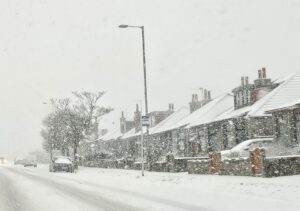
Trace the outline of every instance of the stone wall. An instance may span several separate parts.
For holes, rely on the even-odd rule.
[[[189,174],[210,174],[210,167],[211,169],[210,160],[208,159],[204,160],[188,160],[187,163],[187,169]]]
[[[117,168],[118,164],[117,160],[107,159],[99,159],[101,160],[91,161],[87,161],[83,162],[83,166],[87,167],[91,167],[106,168]]]
[[[222,175],[233,175],[246,176],[250,176],[252,175],[250,159],[248,158],[241,158],[239,159],[235,159],[225,160],[221,162],[220,163],[220,167],[218,171],[219,174]]]
[[[225,175],[248,176],[254,176],[271,177],[291,175],[296,175],[300,174],[300,155],[287,156],[273,157],[264,157],[264,151],[259,149],[254,149],[250,154],[252,155],[248,158],[230,159],[218,161],[218,165],[214,165],[213,156],[206,160],[189,160],[188,162],[187,169],[190,174],[214,174]],[[257,159],[253,157],[254,156],[258,156]]]
[[[229,175],[246,176],[250,176],[252,175],[250,159],[249,158],[243,159],[232,159],[221,161],[217,164],[219,165],[214,167],[212,165],[212,161],[209,157],[209,159],[203,160],[189,160],[188,162],[187,169],[189,174],[208,174]]]
[[[153,171],[162,172],[184,172],[188,171],[188,161],[191,160],[206,160],[209,158],[205,157],[174,157],[174,155],[172,154],[170,154],[166,156],[164,160],[153,163],[152,166],[151,170]]]
[[[282,156],[278,157],[271,157],[267,159],[265,159],[263,164],[264,170],[264,177],[275,177],[280,176],[295,175],[300,174],[300,156]]]

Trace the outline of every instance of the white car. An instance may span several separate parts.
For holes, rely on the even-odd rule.
[[[254,139],[251,139],[244,141],[232,148],[233,149],[221,151],[221,158],[224,159],[234,158],[249,157],[249,151],[253,150],[256,148],[266,148],[270,147],[274,145],[273,138],[258,138]]]
[[[50,161],[49,170],[51,172],[63,171],[70,172],[74,172],[74,165],[71,158],[70,157],[62,156],[55,156],[57,157],[53,157],[52,161]]]

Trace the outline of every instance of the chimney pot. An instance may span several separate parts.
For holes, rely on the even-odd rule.
[[[262,68],[262,78],[266,79],[266,68]]]
[[[245,85],[244,81],[244,77],[241,77],[241,85],[244,86]]]
[[[211,91],[208,91],[208,100],[211,100]]]
[[[262,77],[262,71],[260,70],[258,70],[258,78],[261,79]]]
[[[207,90],[205,88],[204,90],[204,100],[207,100],[208,96]]]
[[[248,85],[249,84],[249,80],[247,75],[245,78],[245,84]]]
[[[136,111],[139,111],[139,107],[137,103],[136,106]]]
[[[175,104],[171,103],[169,105],[169,110],[172,111],[174,110],[174,105]]]

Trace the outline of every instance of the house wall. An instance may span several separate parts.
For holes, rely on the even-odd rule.
[[[172,153],[177,157],[182,157],[187,156],[188,152],[187,146],[188,138],[188,132],[186,129],[182,128],[178,128],[171,131],[172,135],[171,134],[172,140]]]
[[[167,131],[162,133],[153,135],[150,138],[150,142],[148,145],[149,154],[148,158],[152,160],[152,162],[155,162],[161,160],[166,154],[171,153],[172,153],[173,150],[172,133],[171,131]]]
[[[286,110],[275,112],[272,115],[273,119],[274,135],[279,144],[281,144],[285,146],[292,146],[298,143],[300,143],[300,109],[298,108],[299,109],[290,110]]]
[[[247,139],[255,138],[256,137],[269,136],[273,136],[273,124],[272,117],[270,116],[267,116],[263,117],[251,117],[246,120],[247,130]]]

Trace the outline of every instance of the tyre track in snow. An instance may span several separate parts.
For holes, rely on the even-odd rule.
[[[32,209],[31,205],[28,202],[25,197],[20,194],[17,190],[17,189],[9,178],[5,173],[2,173],[7,169],[1,167],[0,172],[0,211],[31,211]]]
[[[7,170],[13,173],[21,176],[44,185],[61,192],[72,198],[74,198],[81,202],[83,202],[87,204],[88,205],[95,207],[95,210],[116,211],[140,211],[140,209],[118,202],[105,198],[105,196],[101,196],[98,192],[93,191],[83,190],[74,186],[74,185],[65,184],[51,179],[21,171],[11,168],[7,168]],[[18,211],[20,210],[15,210]]]
[[[104,198],[106,197],[99,196],[99,192],[90,191],[82,190],[71,185],[55,181],[55,179],[50,179],[40,175],[32,174],[34,172],[25,172],[10,168],[9,169],[10,171],[17,174],[21,174],[23,176],[33,180],[38,181],[55,188],[72,196],[77,197],[86,201],[90,203],[96,203],[96,205],[104,205],[105,210],[116,210],[120,211],[133,210],[133,211],[138,210],[142,210],[123,204],[119,204],[119,201],[117,207],[114,206],[117,204],[110,205],[117,202]],[[59,177],[59,180],[62,181],[64,180],[69,182],[72,181],[77,185],[95,188],[100,191],[106,190],[115,193],[121,194],[139,199],[157,203],[164,205],[166,205],[170,207],[179,208],[183,210],[196,211],[207,211],[208,209],[198,206],[180,202],[165,198],[157,197],[159,196],[148,195],[147,193],[143,193],[126,190],[120,188],[102,185],[86,181],[80,181],[70,178]]]

